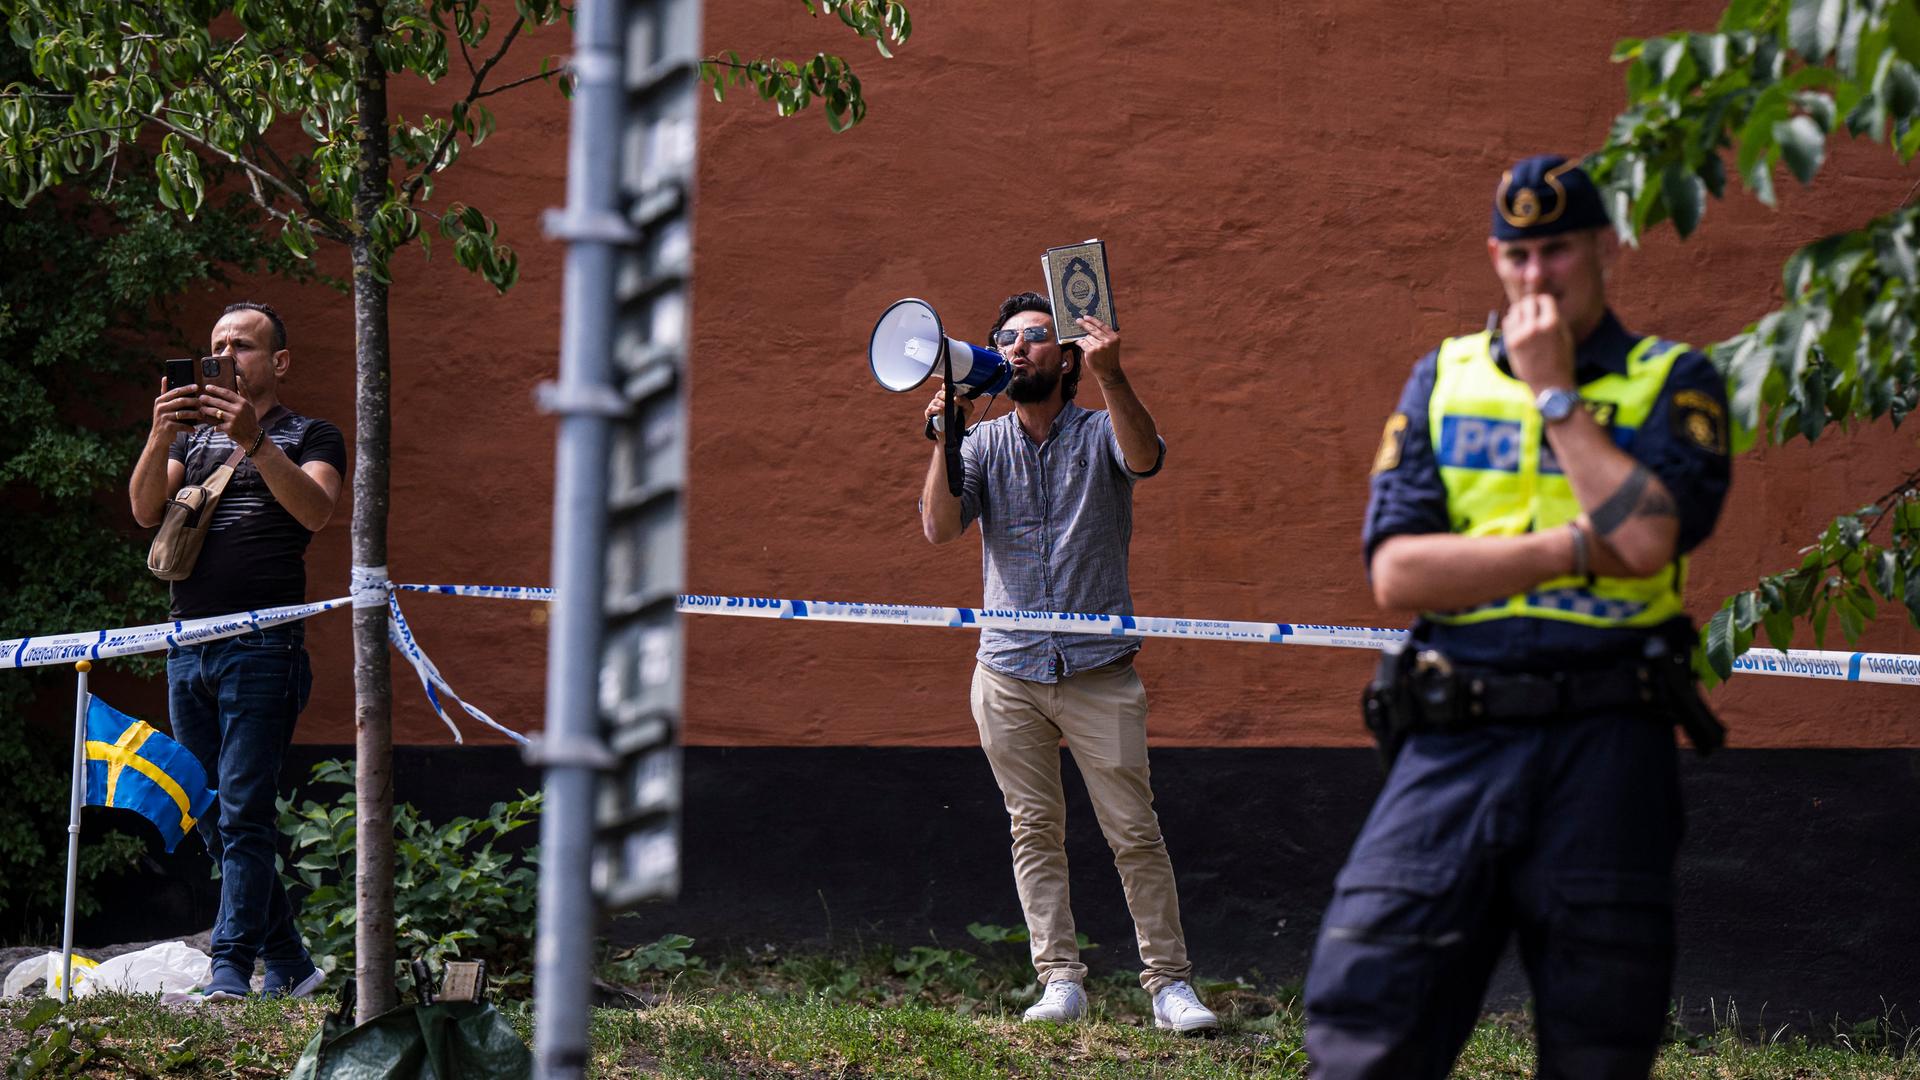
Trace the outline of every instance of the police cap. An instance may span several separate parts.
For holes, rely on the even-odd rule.
[[[1513,240],[1547,236],[1610,224],[1597,188],[1578,162],[1559,155],[1538,155],[1519,162],[1503,174],[1494,198],[1491,235],[1498,240]]]

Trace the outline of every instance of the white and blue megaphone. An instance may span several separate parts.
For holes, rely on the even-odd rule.
[[[869,361],[874,378],[886,389],[896,392],[912,391],[940,369],[943,343],[952,365],[952,379],[958,392],[969,398],[1002,392],[1012,378],[1012,368],[1000,353],[948,336],[934,308],[922,299],[906,298],[892,304],[874,326],[869,347]]]

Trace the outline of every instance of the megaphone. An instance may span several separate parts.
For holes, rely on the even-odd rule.
[[[871,371],[879,384],[893,392],[913,391],[940,367],[943,345],[952,364],[952,382],[969,398],[1000,393],[1012,379],[1012,368],[1000,353],[948,336],[935,309],[926,301],[910,297],[893,303],[876,323],[870,339],[869,358]]]

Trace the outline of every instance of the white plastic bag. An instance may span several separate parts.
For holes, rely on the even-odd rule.
[[[75,996],[84,996],[101,990],[133,994],[163,994],[186,991],[205,984],[210,976],[211,957],[198,949],[178,941],[169,941],[115,957],[93,966],[84,982],[76,979]]]
[[[19,996],[34,982],[44,979],[46,996],[59,997],[63,962],[61,953],[49,952],[42,956],[21,961],[9,972],[0,991],[0,998],[11,998]],[[72,956],[75,996],[79,996],[88,976],[89,971],[97,966],[97,962],[76,953]]]

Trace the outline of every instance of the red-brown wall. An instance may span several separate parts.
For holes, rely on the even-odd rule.
[[[1622,99],[1622,71],[1606,59],[1614,39],[1713,24],[1717,5],[1629,3],[1589,10],[1507,2],[1476,4],[913,5],[916,34],[891,62],[790,0],[707,4],[707,47],[792,56],[827,47],[854,59],[872,109],[865,124],[835,137],[816,113],[781,121],[749,92],[702,106],[690,450],[689,592],[976,605],[981,597],[977,539],[934,549],[920,537],[913,505],[929,451],[919,432],[923,394],[889,395],[871,382],[862,353],[874,318],[901,295],[929,298],[962,337],[977,337],[1004,294],[1039,286],[1042,249],[1094,235],[1108,241],[1129,373],[1170,444],[1165,473],[1138,488],[1132,583],[1141,614],[1379,625],[1405,621],[1374,609],[1357,549],[1368,464],[1412,361],[1447,334],[1479,328],[1500,296],[1483,254],[1489,195],[1503,165],[1524,153],[1596,147]],[[555,371],[562,248],[540,238],[538,213],[564,201],[565,102],[532,86],[495,99],[499,131],[448,174],[437,200],[466,199],[497,215],[522,256],[522,282],[503,298],[441,254],[394,264],[394,511],[390,563],[396,580],[547,584],[553,424],[532,409],[532,386]],[[966,704],[972,633],[689,617],[686,740],[709,745],[965,745],[975,739]],[[1778,302],[1778,265],[1794,247],[1900,205],[1913,183],[1882,148],[1840,145],[1811,192],[1783,178],[1779,213],[1741,196],[1710,207],[1702,233],[1683,245],[1664,230],[1622,261],[1612,295],[1628,326],[1703,343],[1731,334]],[[1355,706],[1369,656],[1346,650],[1150,640],[1141,665],[1155,702],[1150,731],[1165,746],[1317,746],[1361,743]],[[1826,519],[1876,496],[1912,464],[1912,438],[1882,428],[1743,457],[1718,535],[1697,553],[1691,601],[1700,616],[1758,574],[1786,567]],[[542,720],[546,634],[541,605],[410,596],[404,602],[419,638],[457,689],[510,725],[534,729]],[[1714,695],[1740,746],[1920,746],[1916,689],[1745,677]],[[264,283],[253,292],[286,310],[295,340],[294,406],[351,426],[351,309],[344,297]],[[310,643],[322,676],[299,737],[314,743],[352,740],[347,618],[316,619]],[[345,593],[349,510],[344,505],[308,557],[313,595]],[[405,666],[395,661],[397,740],[446,739]],[[1870,629],[1866,647],[1920,653],[1920,633],[1891,616]],[[559,28],[535,39],[519,63],[568,47]],[[403,112],[446,98],[450,89],[409,88]]]

